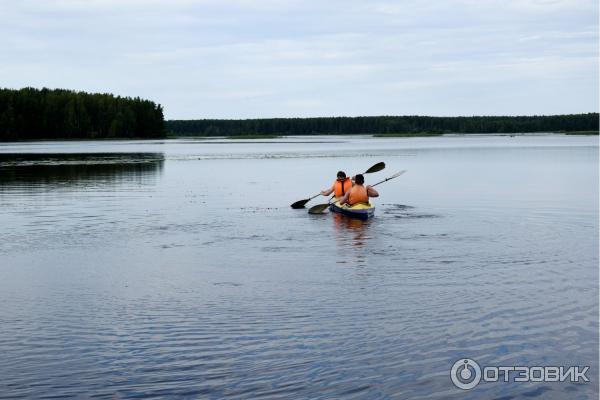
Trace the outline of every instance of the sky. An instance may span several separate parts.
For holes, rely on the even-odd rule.
[[[245,118],[382,115],[528,115],[599,112],[599,0],[278,0],[0,0],[0,88],[49,87],[143,97],[164,105],[166,119]]]

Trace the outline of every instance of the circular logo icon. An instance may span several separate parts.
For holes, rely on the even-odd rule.
[[[453,384],[460,389],[467,390],[471,389],[478,385],[482,377],[480,365],[472,359],[458,359],[453,365],[450,373]]]

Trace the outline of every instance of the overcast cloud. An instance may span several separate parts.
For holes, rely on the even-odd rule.
[[[44,0],[0,0],[0,87],[20,88],[25,86],[61,88],[146,97],[164,105],[166,118],[230,118],[356,115],[506,115],[574,113],[598,111],[598,0],[464,0],[344,1],[200,0]]]

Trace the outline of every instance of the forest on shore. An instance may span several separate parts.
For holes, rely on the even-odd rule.
[[[223,136],[242,138],[274,137],[285,135],[326,135],[371,134],[377,136],[428,136],[449,133],[509,133],[554,132],[597,134],[599,127],[599,113],[540,116],[465,116],[457,117],[401,116],[327,117],[304,118],[232,119],[164,120],[162,106],[152,101],[103,93],[90,93],[59,89],[46,89],[24,88],[20,89],[0,89],[0,141],[23,140],[50,140],[132,138],[140,139],[173,136]]]
[[[19,140],[60,139],[147,138],[156,138],[165,137],[166,133],[162,106],[153,102],[137,98],[123,97],[106,94],[79,92],[61,89],[46,89],[24,88],[19,90],[7,89],[0,89],[0,141]]]
[[[455,117],[405,116],[330,117],[308,118],[286,118],[227,120],[211,119],[189,120],[170,120],[166,122],[166,129],[171,136],[217,136],[300,135],[388,134],[404,134],[409,135],[455,133],[507,133],[599,131],[599,113],[579,114],[544,116],[477,116]]]

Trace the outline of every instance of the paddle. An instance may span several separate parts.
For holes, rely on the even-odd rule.
[[[308,212],[310,214],[320,214],[324,212],[330,205],[331,199],[330,200],[328,203],[320,204],[314,206],[309,209]]]
[[[321,214],[329,207],[330,203],[329,201],[328,203],[320,204],[314,206],[309,209],[308,212],[310,214]],[[390,180],[396,178],[400,176],[406,172],[406,170],[403,170],[375,184],[371,185],[371,187],[373,187]],[[329,200],[333,199],[333,197]]]
[[[320,193],[307,199],[305,199],[294,202],[291,206],[293,209],[297,209],[304,208],[305,205],[311,200],[321,195]],[[384,162],[380,162],[372,166],[366,171],[363,173],[366,174],[382,171],[385,167],[385,163]]]
[[[309,198],[308,199],[300,200],[291,204],[291,207],[294,209],[299,209],[304,208],[305,205],[311,200],[321,195],[320,193],[316,195]]]
[[[385,182],[386,182],[392,179],[396,178],[400,176],[406,172],[407,172],[407,170],[403,170],[375,184],[371,185],[371,187],[373,187]]]
[[[379,162],[368,169],[368,170],[363,173],[366,174],[382,171],[385,167],[385,163],[383,162]]]

